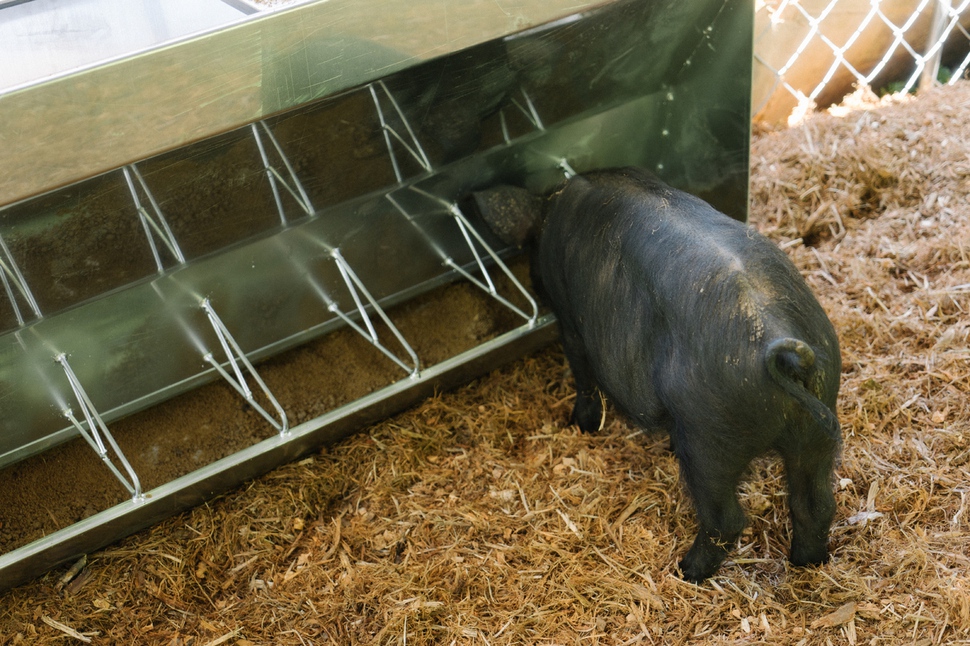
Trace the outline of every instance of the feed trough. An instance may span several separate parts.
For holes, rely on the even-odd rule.
[[[500,182],[515,182],[540,193],[583,170],[626,164],[642,165],[736,217],[746,217],[752,8],[737,0],[685,3],[626,0],[603,3],[467,3],[397,2],[322,1],[269,10],[239,2],[114,3],[31,0],[0,4],[0,36],[21,62],[0,74],[0,167],[0,279],[0,468],[11,468],[78,437],[90,446],[89,456],[127,492],[127,500],[0,556],[0,585],[7,586],[94,549],[404,407],[438,388],[461,383],[554,337],[554,325],[509,264],[519,251],[502,246],[465,206],[469,192]],[[112,422],[214,380],[227,383],[267,424],[267,439],[149,489],[110,431]],[[394,383],[297,425],[259,374],[259,361],[340,329],[352,329],[399,372]],[[467,281],[512,314],[516,327],[445,360],[427,364],[395,322],[393,308],[452,281]]]

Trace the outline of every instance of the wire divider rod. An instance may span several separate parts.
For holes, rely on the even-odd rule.
[[[383,81],[379,81],[368,85],[377,113],[394,172],[398,183],[403,182],[403,177],[393,144],[392,138],[397,140],[424,170],[428,172],[432,171],[432,166],[415,133],[396,100]],[[387,121],[375,86],[379,86],[391,104],[408,135],[410,143],[401,136]]]
[[[325,247],[330,257],[335,263],[346,288],[354,303],[354,313],[348,314],[340,306],[314,278],[310,277],[311,286],[324,302],[328,311],[334,314],[393,362],[409,374],[412,379],[420,376],[420,362],[415,351],[366,287],[339,250],[318,240],[317,243]],[[384,324],[407,355],[407,359],[403,359],[385,345],[381,339],[372,315],[376,315]]]
[[[413,378],[419,375],[420,363],[414,350],[370,293],[338,249],[318,239],[313,241],[321,245],[336,265],[342,280],[354,303],[354,314],[347,314],[317,281],[310,276],[311,285],[325,303],[327,310],[338,317]],[[276,151],[289,176],[289,181],[271,164],[257,124],[252,124],[252,130],[270,181],[282,223],[287,224],[277,185],[278,180],[308,215],[314,215],[315,211],[306,192],[285,153],[265,122],[259,121],[260,126]],[[383,344],[372,319],[371,312],[375,313],[385,324],[408,356],[408,360],[403,359]],[[385,85],[381,81],[380,85],[397,112],[420,153],[419,162],[429,170],[430,166],[408,123]],[[386,124],[372,83],[371,90],[382,124]],[[400,176],[389,140],[388,144],[396,174]],[[409,151],[414,155],[413,149],[405,144]],[[388,127],[384,135],[394,130]]]
[[[511,100],[512,105],[519,110],[532,125],[539,131],[544,131],[545,128],[539,115],[531,98],[524,88],[519,89],[525,101],[526,105],[524,106],[515,99]],[[512,144],[512,139],[508,129],[505,113],[504,109],[499,111],[500,124],[504,141],[507,144]]]
[[[458,273],[470,282],[522,318],[526,320],[529,327],[534,326],[538,318],[538,307],[536,302],[495,251],[469,222],[456,203],[446,201],[415,186],[409,186],[410,190],[435,202],[439,208],[428,213],[446,213],[453,218],[468,248],[473,255],[475,264],[483,277],[480,279],[460,265],[431,238],[399,202],[389,193],[386,197],[392,204],[419,232],[428,242],[432,249],[442,258],[443,264]],[[485,263],[479,248],[483,249],[485,253],[506,276],[528,303],[531,314],[514,304],[499,293]]]
[[[523,87],[521,93],[526,104],[525,109],[520,105],[517,100],[512,99],[512,103],[522,111],[538,130],[543,131],[545,128],[532,100],[530,96]]]
[[[163,273],[165,269],[155,242],[155,236],[158,237],[178,263],[182,264],[186,263],[184,255],[159,206],[143,177],[135,164],[130,164],[122,169],[129,190],[148,241],[159,273]],[[143,205],[139,196],[133,176],[144,193],[152,209],[154,216]]]
[[[262,162],[267,175],[282,224],[287,226],[287,220],[278,185],[282,185],[306,214],[312,216],[315,212],[308,196],[293,167],[285,153],[265,121],[261,121],[251,124],[252,132],[259,151]],[[283,164],[287,174],[287,178],[271,163],[260,132],[260,126],[269,140]]]
[[[227,371],[220,362],[215,359],[211,351],[203,355],[203,359],[215,368],[220,375],[258,412],[279,432],[280,436],[286,436],[289,428],[286,414],[275,397],[260,377],[252,364],[245,355],[234,338],[218,316],[209,299],[205,297],[201,304],[227,358],[232,374]],[[260,388],[278,414],[278,419],[274,418],[266,409],[257,402],[246,380],[243,370],[249,373],[252,378]]]
[[[0,275],[4,288],[15,314],[19,326],[23,326],[26,321],[17,302],[15,288],[27,303],[33,313],[35,319],[42,319],[42,314],[36,301],[5,241],[0,236]]]
[[[66,354],[61,353],[53,358],[60,364],[64,371],[83,415],[86,426],[78,420],[69,406],[65,407],[62,412],[131,495],[133,502],[138,503],[144,499],[139,478],[115,440],[69,364]],[[109,455],[105,441],[110,446],[127,474],[127,479],[114,463]]]

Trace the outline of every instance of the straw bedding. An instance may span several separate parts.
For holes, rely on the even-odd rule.
[[[583,435],[567,424],[573,391],[562,351],[555,346],[396,417],[92,556],[78,578],[60,586],[60,570],[0,597],[0,643],[191,644],[198,646],[269,644],[907,644],[970,643],[967,494],[970,484],[970,410],[967,399],[967,311],[970,288],[970,84],[963,83],[916,98],[882,102],[858,94],[840,116],[821,114],[790,130],[757,132],[752,149],[752,224],[785,248],[812,286],[839,332],[843,350],[843,386],[839,405],[846,446],[835,480],[839,510],[831,538],[832,562],[819,568],[794,569],[785,561],[789,537],[782,470],[770,456],[755,463],[741,493],[751,523],[718,575],[700,586],[681,581],[674,565],[693,539],[694,519],[665,438],[642,433],[611,413],[599,434]]]

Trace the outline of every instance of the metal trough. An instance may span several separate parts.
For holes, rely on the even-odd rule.
[[[438,387],[460,383],[553,337],[553,325],[503,262],[512,254],[459,207],[469,191],[503,180],[545,191],[570,173],[611,165],[640,164],[743,220],[747,196],[752,7],[742,0],[573,2],[531,1],[515,3],[364,0],[328,0],[271,11],[229,0],[145,2],[31,0],[0,4],[0,37],[25,62],[0,75],[0,279],[0,469],[81,435],[130,494],[130,500],[0,557],[0,588],[9,586],[202,500],[407,405]],[[224,379],[276,430],[272,438],[147,492],[111,435],[110,422],[214,379]],[[352,327],[400,369],[400,382],[294,428],[253,363],[342,326]],[[519,316],[522,326],[459,356],[426,368],[386,309],[453,279],[471,281]],[[104,37],[64,36],[62,24],[86,25]]]

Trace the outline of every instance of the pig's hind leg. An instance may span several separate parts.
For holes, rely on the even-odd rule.
[[[833,490],[832,474],[839,447],[838,441],[823,431],[811,420],[805,420],[803,424],[805,428],[778,447],[784,462],[789,493],[789,506],[792,523],[792,539],[790,551],[790,561],[797,566],[826,563],[828,559],[827,541],[836,506]]]
[[[584,432],[594,432],[599,430],[602,423],[603,410],[601,397],[593,372],[580,336],[572,328],[560,320],[563,347],[574,378],[577,392],[573,410],[571,416],[570,423],[576,425]]]
[[[742,475],[750,460],[748,456],[733,456],[722,446],[707,442],[703,436],[690,438],[685,435],[683,426],[679,423],[672,434],[672,442],[679,461],[682,478],[693,500],[698,524],[698,533],[693,544],[679,565],[684,578],[691,581],[699,582],[713,575],[734,545],[746,524],[745,516],[737,497],[737,489]]]

